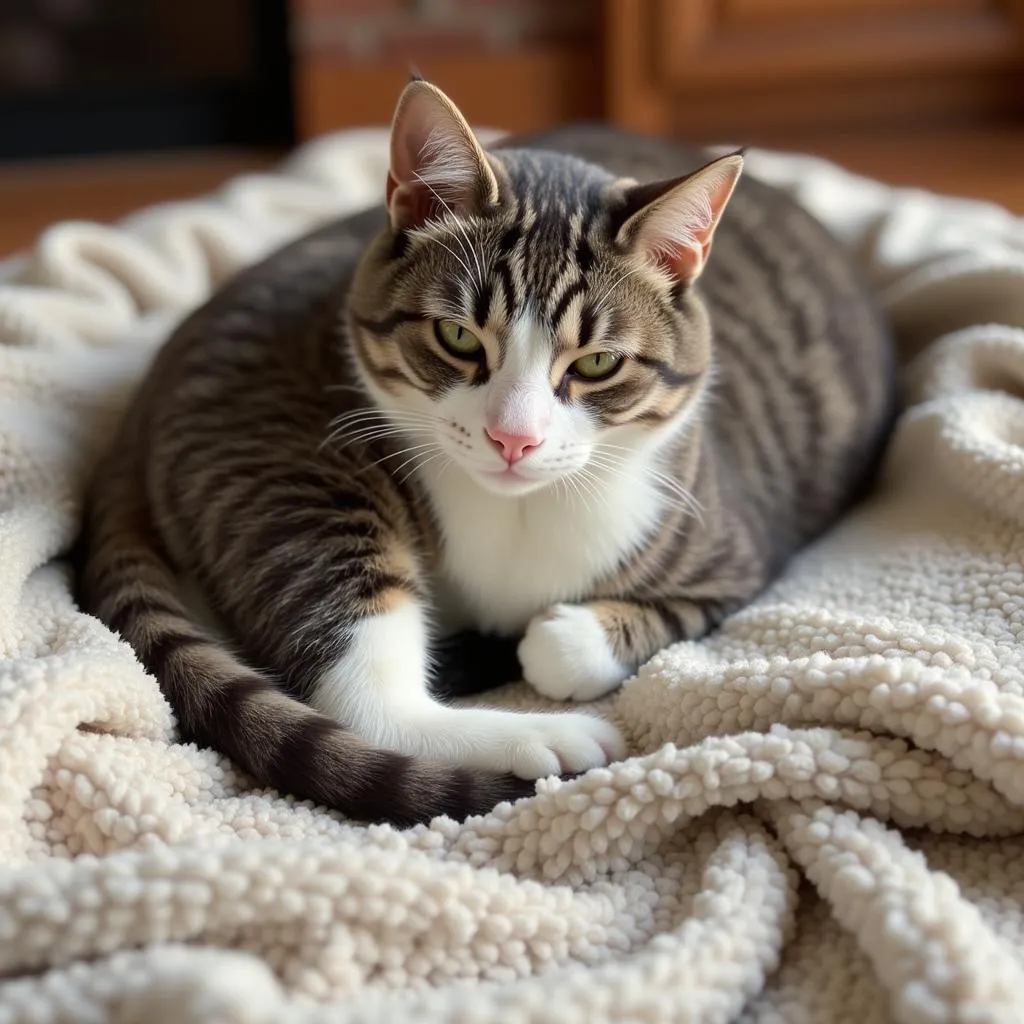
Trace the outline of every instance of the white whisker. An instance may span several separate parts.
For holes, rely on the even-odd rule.
[[[579,498],[587,514],[591,515],[591,507],[587,492],[583,488],[583,481],[575,474],[571,474],[565,478],[567,483],[572,485],[574,491]]]
[[[431,427],[437,425],[438,421],[433,418],[403,417],[388,417],[365,416],[349,417],[334,420],[329,426],[334,431],[349,429],[358,429],[378,424],[382,426],[416,426]]]
[[[467,251],[466,246],[470,242],[460,218],[456,216],[450,205],[429,182],[417,173],[416,178],[434,195],[456,227],[466,236],[465,244],[458,233],[452,233],[466,261],[471,258],[471,252],[477,271],[476,282],[482,282],[483,278],[482,268],[472,247]],[[447,250],[461,265],[465,271],[468,279],[472,282],[474,279],[467,262],[460,258],[456,253],[437,238],[432,239]]]
[[[422,461],[417,463],[416,460],[421,456],[415,455],[409,459],[392,472],[396,475],[409,463],[413,463],[412,468],[398,481],[403,484],[413,473],[423,469],[423,467],[438,458],[445,456],[444,450],[439,450]]]
[[[437,478],[438,482],[442,480],[450,467],[452,466],[453,460],[446,455],[442,466]]]
[[[602,294],[600,298],[594,302],[593,307],[597,312],[603,312],[605,309],[605,304],[614,290],[627,279],[635,274],[639,273],[642,268],[641,266],[635,266],[628,269],[608,286]]]
[[[436,449],[441,452],[440,446],[435,442],[430,442],[411,446],[389,453],[378,459],[368,464],[363,466],[357,471],[357,475],[362,473],[391,459],[396,458],[413,453],[412,458],[403,463],[396,469],[391,471],[396,473],[407,464],[421,454],[425,454],[424,449]]]
[[[364,419],[377,419],[393,421],[404,420],[408,421],[413,420],[436,422],[438,417],[432,415],[410,411],[386,412],[382,410],[367,408],[362,408],[340,414],[331,421],[330,425],[335,426]]]
[[[328,424],[329,432],[317,449],[319,453],[326,445],[336,443],[341,439],[345,445],[367,440],[377,436],[388,436],[394,434],[409,434],[424,433],[436,427],[438,418],[417,413],[392,415],[370,410],[358,410],[353,413],[340,416]]]
[[[648,466],[642,470],[643,474],[649,477],[664,491],[677,500],[673,507],[692,516],[703,525],[703,508],[697,498],[681,484],[666,474]],[[600,443],[595,446],[591,456],[591,462],[598,467],[624,477],[623,467],[627,461],[627,456],[619,455],[614,451],[603,451],[604,448],[616,449],[631,454],[635,454],[632,450],[621,446],[607,445]]]
[[[345,447],[357,444],[365,445],[377,440],[392,437],[411,437],[415,433],[404,428],[378,428],[380,429],[367,430],[341,438]]]
[[[472,273],[465,260],[458,255],[452,248],[439,239],[434,238],[433,241],[448,252],[460,265],[465,272],[467,279],[472,280]]]

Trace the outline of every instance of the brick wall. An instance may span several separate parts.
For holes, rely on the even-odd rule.
[[[592,44],[600,28],[600,0],[292,0],[294,15],[294,45],[299,59],[313,57],[343,64],[401,60],[413,62],[424,57],[456,57],[462,54],[474,56],[512,53],[533,46],[549,44]]]

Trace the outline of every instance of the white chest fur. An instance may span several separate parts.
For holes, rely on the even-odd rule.
[[[483,490],[457,467],[436,476],[423,474],[444,536],[442,571],[435,583],[435,597],[443,628],[471,626],[506,633],[522,631],[531,618],[557,602],[585,599],[595,583],[614,569],[623,556],[639,547],[658,519],[665,498],[648,477],[640,455],[632,471],[593,477],[579,494],[563,486],[549,487],[521,498],[499,497]]]

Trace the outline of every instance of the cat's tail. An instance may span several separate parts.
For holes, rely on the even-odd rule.
[[[210,632],[198,625],[178,595],[177,578],[140,525],[114,513],[110,502],[99,516],[95,505],[80,548],[79,596],[82,604],[130,643],[142,662],[157,679],[176,715],[182,737],[223,752],[256,781],[301,799],[309,799],[355,819],[407,826],[444,814],[459,820],[489,811],[499,803],[534,793],[534,783],[510,776],[438,763],[377,748],[275,687],[272,681],[239,660]]]

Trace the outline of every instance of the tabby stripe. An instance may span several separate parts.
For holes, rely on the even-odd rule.
[[[585,223],[581,230],[581,235],[576,244],[574,259],[575,264],[581,274],[585,276],[594,266],[596,258],[587,236],[589,232],[589,224]],[[592,213],[589,220],[593,221]]]
[[[719,292],[718,319],[730,318],[738,329],[719,331],[718,346],[728,350],[731,361],[743,370],[735,375],[732,389],[742,409],[736,428],[744,432],[759,464],[763,467],[773,466],[779,458],[789,481],[799,477],[797,456],[793,449],[794,441],[780,419],[777,401],[785,391],[788,375],[784,368],[773,361],[772,356],[778,356],[778,346],[773,344],[769,336],[753,318],[744,318],[730,294]],[[755,340],[759,356],[752,356],[743,343],[743,337]],[[769,430],[760,429],[765,418],[769,421]],[[765,373],[765,364],[770,364],[771,378]],[[730,278],[737,286],[737,292],[741,295],[737,282]],[[771,445],[765,437],[773,439]]]
[[[568,286],[557,300],[550,318],[551,330],[557,330],[558,326],[565,315],[573,299],[587,291],[587,282],[581,278]]]
[[[96,583],[106,590],[117,593],[123,590],[128,579],[137,583],[137,578],[144,575],[148,566],[148,560],[140,555],[137,550],[112,546],[123,543],[123,538],[116,536],[104,538],[102,542],[102,564],[90,566],[90,570],[97,578]],[[100,538],[93,537],[92,546],[94,550],[101,550]]]
[[[676,641],[687,638],[687,631],[685,623],[681,616],[667,603],[660,601],[654,601],[644,605],[655,614],[670,637],[672,641]]]
[[[461,279],[455,275],[443,277],[439,283],[445,305],[450,309],[461,311],[465,309],[466,303]]]
[[[825,436],[825,426],[821,398],[807,383],[804,378],[794,375],[787,383],[790,396],[803,412],[803,438],[807,455],[803,467],[803,471],[795,473],[795,481],[800,489],[814,482],[817,474],[821,472],[821,451]]]
[[[700,377],[700,373],[689,373],[677,371],[665,362],[654,357],[638,354],[632,358],[638,363],[654,371],[664,385],[675,388],[685,386],[692,383]]]
[[[493,266],[493,271],[497,276],[502,289],[506,316],[511,320],[514,310],[518,307],[519,302],[513,274],[509,262],[505,259],[498,259]]]
[[[543,230],[543,224],[541,218],[535,215],[533,221],[526,230],[520,258],[520,267],[528,292],[543,294],[540,284],[536,279],[533,272],[535,265],[533,255],[542,250],[537,247],[542,245],[541,238]]]
[[[595,309],[589,305],[585,305],[581,308],[578,335],[578,346],[582,348],[589,344],[593,337],[598,315]]]
[[[507,261],[512,257],[513,253],[522,237],[522,223],[521,219],[517,219],[504,233],[498,243],[497,250],[500,259]]]
[[[704,615],[708,629],[717,629],[727,617],[730,612],[728,607],[725,601],[714,598],[707,597],[700,600],[699,605]]]
[[[261,776],[264,780],[274,785],[272,767],[279,756],[284,723],[267,714],[268,709],[258,709],[252,698],[271,689],[267,681],[253,672],[240,671],[235,675],[217,678],[215,686],[204,687],[194,679],[183,680],[193,700],[197,690],[209,706],[193,717],[200,721],[192,723],[194,736],[201,742],[208,742],[220,749],[225,749],[245,767]],[[190,696],[183,694],[187,703]]]
[[[756,358],[749,358],[741,343],[730,347],[730,358],[736,366],[742,367],[742,374],[737,374],[734,390],[742,409],[735,428],[746,436],[749,446],[763,472],[767,472],[769,467],[776,466],[791,481],[796,475],[796,463],[788,435],[779,418],[771,386]],[[768,420],[768,430],[763,427],[764,420]]]
[[[723,571],[731,567],[736,553],[728,544],[722,543],[717,546],[708,553],[708,557],[699,562],[697,566],[692,567],[687,578],[680,583],[690,589],[698,585],[715,582]]]
[[[485,327],[489,318],[493,296],[493,283],[489,277],[480,283],[475,296],[474,311],[475,321],[481,328]]]
[[[635,639],[632,626],[628,620],[624,618],[618,621],[619,642],[620,652],[624,654],[635,650]]]
[[[173,656],[186,656],[189,651],[197,648],[210,646],[209,638],[186,633],[164,632],[155,637],[147,638],[140,643],[141,654],[149,671],[160,679],[167,671],[169,662]]]
[[[238,522],[259,514],[260,509],[267,507],[273,510],[285,494],[322,504],[329,502],[333,505],[341,500],[341,495],[326,492],[323,482],[268,478],[266,474],[266,461],[261,465],[248,466],[243,463],[231,465],[231,473],[237,476],[230,486],[225,487],[223,479],[219,479],[213,472],[200,484],[197,480],[192,492],[202,504],[218,510],[217,519],[224,528],[233,529]],[[352,495],[352,504],[347,507],[372,512],[372,506],[364,500]]]
[[[789,260],[781,261],[776,254],[779,248],[785,250],[790,231],[785,219],[773,218],[771,224],[761,223],[754,231],[749,228],[735,232],[742,253],[759,274],[764,291],[770,295],[770,309],[790,309],[793,305],[787,282],[796,274],[805,269],[812,274],[816,268],[816,264],[809,264],[802,268],[794,268]],[[777,356],[782,355],[779,350],[779,337],[768,336],[772,347],[768,350]],[[801,338],[796,338],[798,351],[802,351],[811,339],[805,335]],[[733,276],[740,296],[744,295],[749,288],[749,282],[745,287]],[[765,240],[771,239],[771,249],[761,241],[762,232]],[[720,273],[727,268],[724,264],[718,268]],[[821,294],[827,294],[830,289],[826,288]]]
[[[137,635],[136,626],[145,620],[158,616],[180,616],[180,611],[161,598],[123,592],[115,596],[116,610],[104,614],[104,620],[109,627],[125,639],[135,642]],[[125,589],[131,585],[123,582]],[[119,586],[115,580],[114,587]]]
[[[641,572],[636,590],[658,590],[662,584],[678,575],[680,565],[684,563],[694,538],[694,531],[690,529],[689,514],[677,509],[670,509],[662,523],[658,535],[658,539],[665,537],[668,545],[663,548],[658,557],[654,557],[654,552],[650,550],[641,559],[636,568]]]
[[[691,513],[680,509],[670,509],[662,523],[661,532],[669,531],[670,544],[657,559],[646,559],[641,562],[643,573],[638,589],[655,589],[667,580],[679,577],[694,538],[694,532],[691,527]],[[697,462],[690,482],[678,481],[692,494],[699,495],[705,484],[707,474],[706,457],[701,457]],[[733,556],[731,550],[722,549],[721,555],[727,560]]]
[[[385,317],[375,320],[359,316],[355,316],[356,323],[365,330],[379,337],[383,337],[392,333],[399,327],[408,323],[419,323],[430,319],[424,314],[407,310],[398,309]]]

